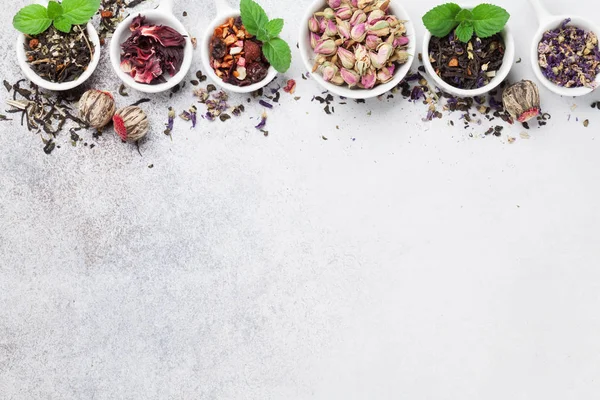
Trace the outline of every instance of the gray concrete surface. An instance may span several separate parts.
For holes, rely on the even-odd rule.
[[[43,154],[41,139],[13,122],[0,122],[0,399],[406,399],[421,400],[488,399],[595,399],[600,391],[600,325],[599,212],[600,146],[597,136],[600,114],[588,106],[598,95],[579,100],[556,98],[543,91],[544,108],[554,116],[545,130],[530,130],[531,140],[520,139],[518,126],[499,138],[473,138],[462,127],[449,128],[446,120],[423,124],[424,107],[398,99],[340,106],[328,117],[310,98],[321,91],[314,82],[302,80],[299,59],[287,76],[297,78],[299,102],[283,93],[281,105],[269,113],[269,138],[252,128],[263,109],[253,102],[236,122],[203,122],[194,130],[178,119],[172,140],[162,134],[168,104],[184,109],[194,102],[188,88],[170,99],[168,95],[155,96],[147,108],[154,128],[141,154],[109,133],[94,141],[88,132],[83,138],[97,147],[71,146],[66,134],[58,139],[62,147],[49,156]],[[501,1],[511,11],[518,45],[515,76],[532,77],[527,60],[528,40],[536,29],[526,2]],[[0,3],[1,77],[13,82],[21,75],[12,57],[15,34],[9,23],[20,1]],[[263,1],[270,14],[287,18],[286,37],[295,44],[298,17],[308,2]],[[197,36],[215,11],[203,2],[178,2],[177,12],[188,11],[186,25]],[[105,54],[92,86],[115,91],[118,86]],[[599,5],[572,1],[569,9],[580,14],[600,11]],[[430,0],[405,4],[416,18],[435,3]],[[553,12],[567,11],[558,0],[548,2]],[[142,97],[134,92],[121,105]],[[580,122],[590,118],[587,130]]]

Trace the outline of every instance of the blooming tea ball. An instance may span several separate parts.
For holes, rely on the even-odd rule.
[[[129,106],[118,110],[114,115],[113,118],[114,127],[117,134],[125,141],[127,140],[135,142],[139,140],[145,136],[149,129],[149,123],[146,115],[140,107],[134,106]]]
[[[525,122],[538,116],[540,112],[540,98],[538,88],[534,82],[527,80],[522,80],[506,88],[503,93],[503,104],[506,111],[508,111],[511,116],[521,122]]]
[[[79,101],[79,114],[82,120],[92,127],[99,129],[105,126],[111,121],[116,109],[114,99],[110,93],[98,90],[92,89],[85,92]]]

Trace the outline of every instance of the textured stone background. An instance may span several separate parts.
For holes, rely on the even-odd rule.
[[[83,138],[97,147],[71,146],[65,133],[58,140],[62,147],[45,156],[40,137],[11,122],[0,122],[0,399],[530,399],[595,399],[600,391],[600,273],[599,264],[600,142],[596,140],[600,114],[588,106],[598,95],[578,100],[557,98],[543,91],[544,108],[554,116],[545,130],[531,129],[531,140],[521,140],[519,127],[506,132],[518,140],[510,145],[505,138],[470,138],[468,130],[447,127],[447,120],[423,124],[424,107],[398,99],[339,106],[331,117],[309,99],[321,91],[314,82],[300,80],[301,66],[296,50],[294,67],[286,76],[298,79],[298,103],[283,93],[281,104],[269,114],[267,138],[253,128],[262,109],[251,104],[242,118],[226,123],[201,122],[195,131],[178,119],[172,141],[161,133],[168,104],[184,109],[193,103],[189,87],[172,98],[156,95],[148,108],[154,128],[140,155],[109,132],[96,141],[86,132]],[[536,22],[526,1],[499,1],[511,11],[518,45],[515,76],[532,78],[527,55]],[[22,76],[13,59],[15,33],[9,25],[13,14],[25,1],[0,2],[1,76],[13,82]],[[299,17],[309,1],[262,1],[271,15],[287,18],[286,37],[295,44]],[[177,11],[195,36],[215,13],[210,1],[177,2]],[[106,51],[92,86],[115,91],[120,86],[109,67]],[[599,15],[600,5],[578,0],[567,5],[574,14]],[[407,1],[407,10],[417,19],[434,1]],[[568,11],[565,4],[548,0],[552,12]],[[141,97],[132,92],[129,98],[117,98],[121,106]],[[580,122],[590,118],[587,130]]]

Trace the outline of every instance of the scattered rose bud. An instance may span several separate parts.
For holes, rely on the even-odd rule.
[[[135,142],[143,138],[147,134],[149,127],[149,123],[145,113],[142,109],[136,106],[128,106],[117,111],[113,117],[113,122],[116,133],[125,141],[131,141]]]
[[[82,120],[91,126],[97,129],[100,129],[107,125],[111,120],[115,112],[115,104],[113,96],[110,93],[103,91],[91,89],[85,92],[79,100],[79,114]]]

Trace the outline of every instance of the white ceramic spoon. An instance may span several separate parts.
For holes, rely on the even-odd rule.
[[[249,93],[257,90],[265,86],[273,80],[277,76],[277,71],[271,66],[268,71],[267,76],[261,81],[251,85],[242,87],[229,84],[225,82],[216,75],[211,65],[210,56],[210,42],[215,29],[226,22],[230,18],[240,16],[240,11],[230,7],[225,0],[213,0],[216,7],[217,14],[206,30],[201,42],[201,59],[204,71],[214,82],[225,90],[237,93]]]
[[[540,0],[529,0],[536,12],[539,24],[539,30],[534,34],[531,50],[531,62],[534,73],[539,81],[547,88],[553,92],[563,96],[582,96],[590,93],[595,89],[588,87],[577,87],[569,88],[558,85],[552,82],[544,76],[538,61],[538,47],[543,35],[546,31],[555,29],[560,26],[565,19],[571,18],[569,25],[575,26],[586,31],[590,31],[599,34],[600,30],[589,20],[577,16],[565,15],[553,15],[548,12]],[[600,85],[600,74],[597,74],[595,82]]]
[[[101,49],[99,38],[96,29],[89,21],[86,28],[90,40],[94,47],[94,53],[90,63],[82,75],[74,81],[58,83],[48,81],[42,78],[32,69],[27,61],[25,49],[24,47],[26,39],[24,34],[19,34],[16,43],[17,61],[23,72],[28,79],[40,87],[48,90],[57,91],[64,91],[72,89],[84,83],[94,72],[99,62]],[[47,6],[49,0],[39,0],[35,3]],[[72,29],[78,29],[74,27]]]
[[[161,0],[160,5],[155,9],[146,10],[138,12],[134,12],[117,26],[110,43],[110,58],[114,71],[125,84],[139,91],[147,93],[159,93],[170,89],[182,81],[187,74],[191,66],[193,52],[193,48],[190,37],[182,23],[173,14],[174,0]],[[185,36],[184,60],[179,71],[176,75],[172,76],[165,75],[166,82],[153,85],[136,82],[130,74],[123,72],[120,66],[121,60],[121,45],[131,34],[129,27],[133,19],[139,15],[145,16],[149,24],[169,26]]]

